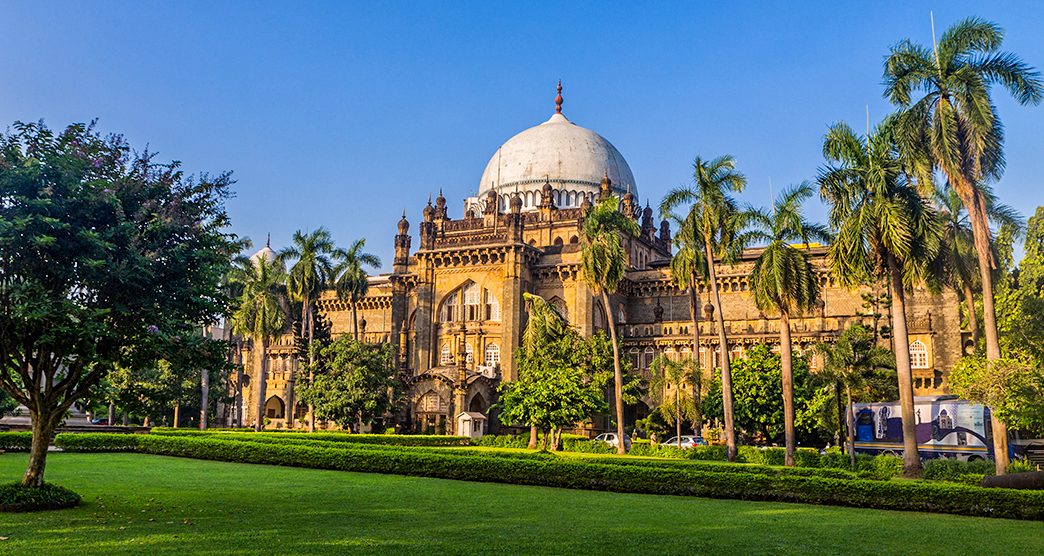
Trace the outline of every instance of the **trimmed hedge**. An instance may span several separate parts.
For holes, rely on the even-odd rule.
[[[27,452],[31,449],[32,437],[32,432],[0,432],[0,450],[15,452]]]
[[[780,474],[729,473],[633,465],[612,465],[561,460],[553,461],[442,454],[413,450],[357,450],[233,441],[218,438],[165,435],[147,435],[139,438],[139,450],[153,454],[213,460],[432,477],[437,478],[623,492],[683,495],[735,499],[778,501],[1028,519],[1044,520],[1044,492],[1020,491],[928,482],[850,480]]]
[[[57,485],[46,483],[39,487],[23,487],[19,482],[10,484],[0,485],[0,512],[18,512],[62,509],[77,506],[81,501],[81,497],[73,491]]]
[[[138,441],[143,435],[116,433],[61,433],[56,436],[54,445],[62,450],[72,452],[108,452],[135,451],[138,446]]]
[[[151,429],[152,434],[170,436],[199,436],[248,435],[260,437],[297,437],[310,439],[349,443],[365,444],[409,446],[468,446],[472,440],[468,437],[437,435],[368,434],[353,434],[341,432],[279,432],[269,431],[255,432],[233,431],[213,431],[209,430],[162,428]]]

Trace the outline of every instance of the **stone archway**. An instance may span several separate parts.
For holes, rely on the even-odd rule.
[[[270,396],[265,404],[265,416],[270,419],[281,419],[285,418],[285,412],[286,408],[285,403],[279,396]]]

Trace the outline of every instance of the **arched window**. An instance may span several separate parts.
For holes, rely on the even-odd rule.
[[[491,343],[486,345],[484,358],[486,366],[495,366],[499,364],[501,360],[500,357],[500,349],[498,345],[494,343]]]
[[[927,346],[919,340],[916,340],[909,345],[911,363],[911,367],[915,369],[928,369],[929,367]]]
[[[441,317],[441,322],[454,322],[457,318],[457,314],[456,309],[458,301],[458,294],[455,292],[448,296],[444,302]]]
[[[434,413],[442,413],[448,411],[448,403],[441,398],[435,390],[430,390],[424,394],[418,402],[417,407],[417,412]]]
[[[601,304],[596,301],[594,305],[593,314],[593,324],[596,329],[606,329],[606,321],[605,314],[602,308]]]
[[[576,244],[580,241],[579,240],[578,236],[574,235],[570,237],[569,243],[572,244]]]
[[[561,247],[564,243],[562,238],[557,236],[554,240],[553,245]]]
[[[652,362],[655,357],[655,350],[651,347],[647,347],[644,351],[643,355],[642,360],[641,368],[646,369],[650,368]]]
[[[664,348],[663,354],[666,358],[672,361],[677,361],[678,359],[677,355],[674,349],[670,347]]]
[[[465,355],[466,363],[470,364],[474,363],[474,351],[472,345],[469,343],[465,343]]]
[[[440,365],[452,365],[454,362],[454,358],[451,347],[449,342],[443,344],[440,354]]]
[[[617,324],[624,324],[626,321],[625,317],[624,306],[623,304],[619,304],[618,309],[618,320]]]
[[[629,351],[628,356],[630,360],[632,369],[638,369],[640,366],[640,350],[637,348],[631,348]]]

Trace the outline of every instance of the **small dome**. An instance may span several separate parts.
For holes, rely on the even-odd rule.
[[[270,248],[270,247],[267,243],[266,246],[261,249],[254,254],[250,258],[251,262],[256,264],[261,258],[265,258],[266,262],[271,263],[275,261],[277,256],[276,252]]]

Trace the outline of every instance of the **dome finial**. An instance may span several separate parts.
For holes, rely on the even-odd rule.
[[[269,248],[270,250],[270,240],[271,236],[270,231],[267,235],[266,242],[266,248]]]
[[[563,97],[562,96],[562,84],[560,79],[557,86],[557,95],[555,99],[556,107],[556,113],[561,114],[562,112]]]

